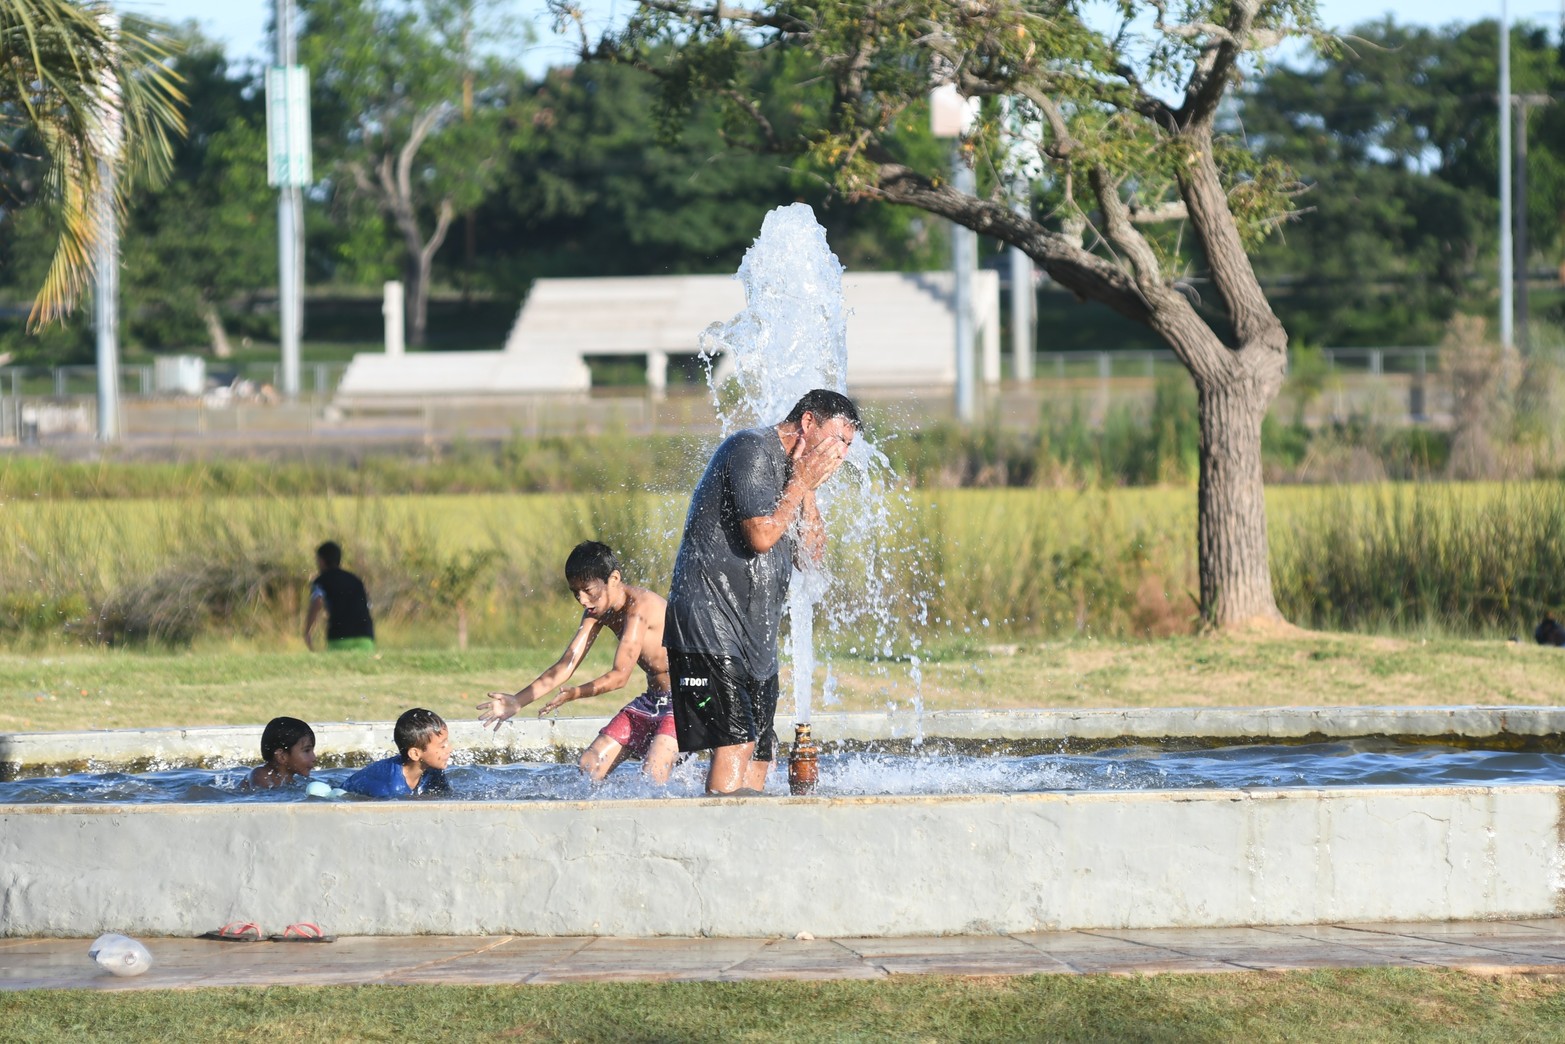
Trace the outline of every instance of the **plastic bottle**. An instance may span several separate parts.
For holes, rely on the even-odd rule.
[[[311,780],[305,787],[305,792],[308,797],[327,798],[341,798],[345,793],[343,789],[333,787],[323,781]]]
[[[119,934],[107,933],[97,938],[89,949],[88,956],[100,966],[117,976],[130,977],[143,974],[152,966],[152,956],[145,946],[138,941]]]

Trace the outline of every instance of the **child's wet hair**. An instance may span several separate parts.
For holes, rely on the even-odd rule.
[[[316,555],[324,567],[328,569],[335,569],[340,568],[342,556],[342,548],[334,541],[326,541],[317,548]]]
[[[434,737],[447,728],[445,721],[435,712],[421,708],[413,708],[403,713],[397,720],[394,730],[394,739],[400,753],[404,758],[409,750],[426,746]]]
[[[622,570],[615,554],[606,544],[596,541],[585,541],[578,544],[570,553],[564,566],[567,582],[574,583],[590,580],[597,580],[606,583],[613,572]]]
[[[309,724],[297,718],[282,716],[271,719],[263,730],[260,743],[263,763],[270,764],[273,756],[276,752],[289,750],[302,739],[314,736],[313,730]]]

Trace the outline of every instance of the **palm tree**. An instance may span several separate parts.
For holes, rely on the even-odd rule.
[[[31,320],[35,326],[65,316],[93,282],[95,247],[104,229],[105,209],[94,205],[105,174],[113,172],[114,200],[107,217],[117,220],[129,192],[142,182],[156,182],[167,175],[172,157],[172,136],[184,133],[183,98],[170,59],[167,29],[154,21],[128,16],[121,25],[108,4],[97,0],[0,0],[0,156],[11,169],[37,174],[19,179],[0,215],[16,206],[39,205],[54,219],[55,247],[45,279],[34,301]]]

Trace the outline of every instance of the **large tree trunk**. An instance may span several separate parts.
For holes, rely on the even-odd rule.
[[[1197,383],[1200,421],[1198,511],[1200,605],[1204,625],[1224,629],[1246,624],[1282,620],[1274,598],[1269,565],[1269,547],[1261,460],[1261,424],[1279,384],[1265,375],[1244,374],[1233,380]]]
[[[1198,518],[1200,609],[1204,626],[1220,630],[1256,621],[1280,621],[1270,578],[1260,439],[1261,422],[1282,385],[1286,364],[1286,334],[1255,279],[1238,234],[1205,136],[1197,136],[1193,160],[1181,182],[1182,196],[1241,348],[1228,348],[1208,319],[1198,312],[1137,229],[1113,179],[1094,171],[1093,186],[1101,205],[1102,227],[1124,260],[1120,264],[1086,251],[1077,238],[1054,232],[998,201],[972,198],[898,164],[882,163],[878,187],[883,198],[938,214],[1022,249],[1060,284],[1084,299],[1093,299],[1150,328],[1169,344],[1191,375],[1198,392],[1201,431]]]

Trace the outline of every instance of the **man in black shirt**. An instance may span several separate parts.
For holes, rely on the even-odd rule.
[[[313,631],[323,611],[327,614],[326,647],[329,651],[374,650],[374,629],[365,587],[359,577],[340,568],[342,553],[338,543],[329,540],[317,549],[316,556],[319,573],[311,583],[311,596],[304,629],[306,648],[315,649]]]
[[[826,535],[815,492],[838,468],[861,427],[856,407],[844,394],[817,388],[801,398],[782,422],[735,433],[719,446],[693,495],[676,559],[665,621],[664,644],[668,648],[678,746],[682,752],[713,749],[706,790],[714,795],[763,791],[777,743],[773,723],[778,695],[778,634],[795,560],[806,556],[818,562],[825,550]]]

